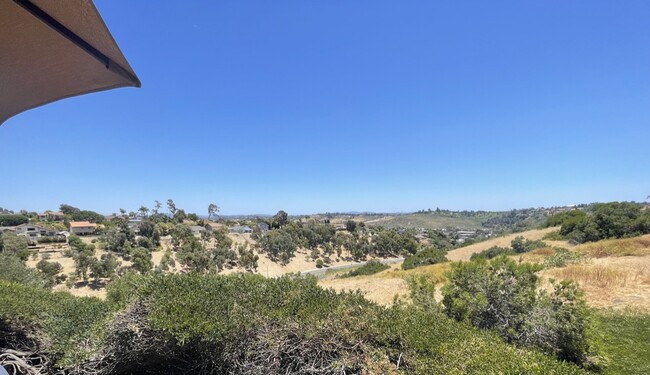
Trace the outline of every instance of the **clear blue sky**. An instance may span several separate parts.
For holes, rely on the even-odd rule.
[[[283,209],[291,214],[331,211],[409,211],[432,207],[493,210],[615,200],[644,200],[650,193],[650,1],[637,1],[365,1],[255,1],[147,2],[96,0],[96,4],[122,50],[143,83],[142,89],[119,89],[65,100],[18,115],[0,127],[1,172],[0,207],[39,210],[57,208],[61,202],[107,214],[173,198],[180,208],[206,215],[208,202],[216,202],[225,214],[270,213]]]

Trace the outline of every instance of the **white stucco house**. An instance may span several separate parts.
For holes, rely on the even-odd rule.
[[[49,236],[55,236],[57,233],[57,231],[48,229],[37,225],[27,224],[22,224],[15,227],[14,226],[14,230],[17,235],[21,235],[30,238],[37,238]]]

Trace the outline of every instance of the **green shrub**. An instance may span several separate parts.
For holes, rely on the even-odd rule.
[[[411,256],[407,256],[401,266],[405,270],[411,269],[416,267],[440,263],[446,262],[447,260],[446,255],[447,251],[443,249],[438,249],[433,247],[429,247],[422,250]]]
[[[390,268],[390,266],[383,264],[378,260],[374,259],[367,262],[362,266],[344,274],[340,275],[341,278],[345,278],[352,277],[370,275],[375,274],[381,272]]]
[[[448,282],[443,288],[443,302],[446,314],[456,320],[468,322],[477,328],[494,330],[508,342],[525,347],[532,347],[563,360],[569,361],[585,366],[590,366],[590,348],[587,342],[588,313],[582,294],[573,282],[565,282],[555,285],[551,295],[539,290],[539,281],[534,272],[541,270],[541,266],[526,263],[518,264],[504,256],[489,261],[480,258],[475,262],[454,263],[448,275]]]
[[[29,217],[25,215],[19,214],[4,214],[0,215],[0,226],[17,226],[23,224],[25,224],[29,222]]]
[[[67,241],[64,235],[58,235],[56,236],[46,236],[38,238],[38,242],[41,243],[64,243]]]
[[[576,243],[592,242],[605,239],[630,237],[650,233],[650,211],[644,208],[642,204],[631,202],[610,202],[606,203],[593,204],[591,213],[587,214],[581,211],[571,211],[560,214],[557,214],[558,218],[554,219],[553,223],[559,222],[561,224],[560,235]]]
[[[14,232],[8,231],[0,234],[0,253],[2,253],[15,256],[19,258],[23,261],[25,261],[34,253],[28,249],[29,244],[26,237],[17,235]]]
[[[34,287],[42,288],[46,285],[47,281],[37,270],[26,267],[24,263],[16,256],[0,253],[0,280],[14,282]]]
[[[60,263],[56,262],[50,262],[44,259],[42,259],[36,264],[36,268],[40,271],[46,281],[47,279],[47,285],[50,287],[56,285],[58,280],[57,276],[63,269]]]
[[[542,240],[557,241],[561,241],[565,239],[560,233],[560,231],[551,231],[553,232],[546,233],[542,238]]]
[[[66,293],[55,293],[0,281],[0,331],[6,325],[12,333],[29,328],[32,336],[40,338],[41,346],[29,348],[47,356],[50,367],[45,372],[112,374],[154,373],[229,374],[398,374],[522,373],[529,374],[581,374],[582,370],[571,364],[557,361],[538,352],[514,347],[505,343],[493,333],[479,330],[448,318],[433,308],[399,303],[386,309],[368,301],[359,293],[340,293],[320,288],[315,278],[288,276],[272,279],[250,274],[239,274],[224,276],[199,274],[141,275],[130,273],[109,285],[106,301],[74,297]],[[433,289],[421,283],[418,301],[430,303]]]
[[[555,254],[544,257],[544,268],[554,268],[563,267],[569,264],[573,264],[583,262],[584,258],[581,254],[574,252],[564,248],[555,248]]]
[[[87,349],[82,343],[92,339],[92,335],[96,333],[95,325],[102,322],[108,311],[106,304],[101,300],[94,298],[83,298],[75,297],[66,292],[51,292],[45,289],[14,283],[0,281],[0,321],[12,327],[15,332],[27,333],[36,339],[38,347],[28,348],[37,352],[44,352],[53,358],[58,358],[64,363],[68,361],[75,362],[89,354]]]
[[[511,241],[511,246],[515,253],[525,253],[540,248],[549,246],[542,241],[526,239],[522,236],[518,236]]]
[[[512,255],[516,253],[510,248],[507,248],[495,246],[492,247],[477,253],[471,254],[470,260],[475,260],[480,258],[485,259],[491,259],[501,255]]]

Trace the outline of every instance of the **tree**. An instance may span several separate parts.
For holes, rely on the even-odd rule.
[[[172,217],[174,216],[177,210],[176,206],[173,200],[168,198],[167,203],[168,210]]]
[[[155,246],[160,246],[160,231],[157,226],[155,222],[149,219],[145,219],[140,222],[139,227],[139,235],[145,237],[151,240],[152,244]]]
[[[100,239],[103,243],[106,250],[108,250],[120,253],[125,253],[125,246],[128,241],[126,234],[122,232],[119,228],[114,227],[106,230]]]
[[[160,209],[162,206],[161,202],[157,201],[159,200],[154,200],[155,203],[153,211],[152,211],[154,215],[156,215],[158,214]]]
[[[394,230],[383,230],[372,237],[372,249],[375,254],[383,257],[387,256],[410,255],[414,254],[417,252],[419,245],[417,241],[413,236],[406,232],[400,233]]]
[[[243,243],[245,244],[238,245],[237,248],[239,255],[239,265],[248,271],[251,272],[255,271],[258,266],[259,255],[254,254],[253,250],[249,248],[247,243]]]
[[[43,278],[47,280],[47,285],[51,287],[56,284],[56,277],[63,269],[60,263],[56,262],[50,262],[44,259],[42,259],[36,264],[36,268],[40,271],[43,276]]]
[[[217,213],[221,210],[220,209],[216,204],[212,203],[210,203],[208,207],[208,219],[211,220],[214,215],[216,218]]]
[[[178,250],[176,257],[180,263],[191,271],[202,272],[215,268],[214,255],[207,251],[198,239],[192,235],[192,236],[186,238]]]
[[[95,248],[91,245],[85,246],[77,247],[73,257],[75,264],[75,276],[80,277],[84,280],[88,280],[88,273],[92,268],[97,261],[97,258],[95,258]]]
[[[352,220],[348,220],[345,225],[348,232],[353,232],[356,230],[357,224],[356,222]]]
[[[32,253],[28,247],[28,241],[26,237],[17,235],[13,232],[9,231],[0,234],[0,252],[10,255],[16,256],[18,258],[23,261],[26,261]]]
[[[0,226],[16,226],[27,223],[29,222],[29,218],[25,215],[2,214],[4,215],[0,215]]]
[[[517,253],[522,253],[526,252],[526,250],[523,236],[516,236],[511,242],[511,246],[513,250]]]
[[[170,233],[172,246],[174,247],[174,250],[176,250],[186,242],[192,238],[195,238],[190,227],[184,224],[178,224],[173,227]]]
[[[66,204],[61,204],[59,209],[60,209],[61,212],[66,215],[72,215],[75,213],[80,211],[80,209]]]
[[[114,255],[110,253],[107,253],[102,255],[99,261],[94,262],[91,266],[91,276],[97,280],[101,278],[112,278],[115,274],[116,269],[119,267],[120,263]]]
[[[262,237],[258,244],[264,251],[268,253],[271,258],[275,260],[279,260],[284,264],[288,263],[290,259],[294,256],[297,246],[290,234],[284,230],[272,230]]]
[[[142,217],[147,217],[148,214],[150,210],[146,207],[145,206],[141,206],[138,211],[139,211]]]
[[[177,223],[181,223],[186,219],[188,218],[186,213],[184,209],[177,209],[173,215],[173,220]]]
[[[153,263],[151,259],[151,254],[148,250],[141,247],[137,247],[131,251],[132,268],[141,273],[144,274],[150,271],[153,267]]]
[[[280,210],[273,216],[272,221],[272,226],[275,228],[281,228],[285,226],[287,224],[288,220],[288,215],[285,211],[281,210]]]

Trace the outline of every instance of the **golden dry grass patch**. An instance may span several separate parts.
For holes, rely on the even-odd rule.
[[[580,245],[574,248],[575,251],[589,257],[596,258],[631,256],[646,256],[650,255],[650,235],[645,235],[643,236],[630,238],[606,240],[590,243]]]
[[[447,258],[451,261],[469,261],[471,256],[475,253],[483,251],[495,246],[502,247],[510,247],[512,240],[519,236],[523,237],[530,240],[541,240],[547,234],[558,230],[558,227],[547,228],[534,230],[511,234],[495,238],[464,247],[449,251]],[[550,241],[544,240],[544,242],[551,246],[570,248],[573,246],[566,241]]]
[[[544,279],[571,280],[577,281],[584,291],[589,305],[601,308],[616,308],[635,307],[650,311],[650,256],[638,257],[629,256],[627,257],[612,257],[593,259],[585,263],[570,265],[566,267],[543,270],[539,273]]]
[[[319,285],[325,288],[331,288],[338,291],[354,291],[358,290],[364,293],[366,298],[379,304],[388,305],[392,303],[395,295],[401,298],[405,298],[410,294],[410,290],[405,280],[401,278],[379,278],[371,276],[365,276],[348,278],[319,280]]]
[[[391,305],[396,295],[402,300],[410,300],[410,289],[406,280],[410,277],[415,276],[424,276],[436,285],[436,299],[441,301],[440,285],[446,281],[445,273],[452,267],[450,262],[432,265],[419,267],[408,270],[401,270],[401,263],[391,265],[391,268],[373,275],[353,277],[351,278],[336,278],[336,275],[329,275],[325,278],[319,281],[319,285],[325,288],[332,288],[338,291],[354,291],[359,290],[365,294],[366,298],[383,305]]]
[[[449,262],[442,263],[418,267],[409,270],[393,269],[385,271],[374,276],[378,278],[398,278],[405,279],[414,276],[423,276],[425,277],[435,284],[438,284],[446,281],[445,273],[451,269],[451,263]]]

